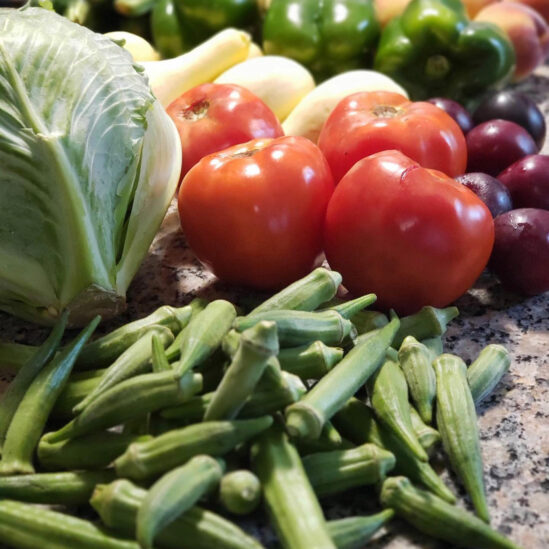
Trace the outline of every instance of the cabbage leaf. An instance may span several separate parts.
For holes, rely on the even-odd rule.
[[[145,255],[173,196],[179,175],[181,151],[175,127],[153,95],[141,70],[133,64],[130,54],[110,40],[49,11],[38,8],[8,9],[0,9],[0,309],[34,321],[51,324],[64,308],[70,309],[72,324],[82,324],[97,313],[112,317],[124,308],[126,290]]]

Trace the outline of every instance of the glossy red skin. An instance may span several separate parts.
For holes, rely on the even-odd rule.
[[[336,184],[357,161],[370,155],[385,150],[399,150],[424,167],[439,170],[453,177],[465,172],[467,156],[465,138],[457,123],[443,110],[427,102],[412,102],[400,94],[389,92],[360,92],[350,95],[339,102],[326,121],[319,137],[318,145],[324,153],[332,170]]]
[[[238,85],[206,83],[195,87],[187,91],[168,106],[167,112],[176,125],[182,145],[182,167],[180,180],[202,157],[238,144],[260,138],[275,138],[285,135],[275,114],[263,101],[248,90]]]
[[[509,191],[516,208],[537,208],[549,210],[549,155],[529,155],[514,163],[501,173],[498,178],[506,187]]]
[[[455,101],[441,97],[428,98],[428,102],[444,110],[458,125],[464,134],[467,134],[474,126],[472,118],[468,111],[461,105]]]
[[[543,16],[546,21],[549,22],[549,2],[546,0],[514,0],[519,3],[525,4],[534,9]]]
[[[334,189],[333,179],[326,161],[318,147],[304,137],[282,137],[274,140],[263,139],[236,146],[204,158],[187,173],[180,187],[178,204],[182,228],[191,247],[201,262],[210,268],[216,276],[231,283],[269,290],[280,288],[307,274],[315,265],[322,251],[322,232],[327,205]]]
[[[355,295],[372,292],[379,298],[375,304],[383,309],[394,308],[400,315],[413,313],[425,305],[446,306],[467,291],[479,276],[488,261],[494,240],[494,230],[492,217],[487,207],[472,191],[441,172],[426,169],[397,151],[384,151],[362,160],[353,167],[337,186],[328,208],[325,229],[325,253],[331,268],[341,272],[344,285]]]
[[[489,267],[498,277],[504,286],[514,292],[524,295],[536,295],[549,290],[549,211],[535,208],[520,208],[505,213],[495,218],[495,243]]]

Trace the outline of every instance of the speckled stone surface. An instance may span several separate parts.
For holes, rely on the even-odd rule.
[[[445,350],[459,354],[469,363],[487,343],[503,343],[512,354],[512,365],[496,392],[483,403],[479,411],[479,422],[487,493],[492,516],[492,525],[525,549],[549,548],[549,294],[522,299],[505,292],[494,278],[485,273],[468,293],[457,301],[461,314],[450,326],[445,338]],[[122,316],[102,327],[102,331],[147,314],[162,304],[183,305],[195,297],[224,297],[243,303],[256,297],[241,289],[227,287],[203,270],[188,248],[180,232],[176,209],[172,206],[161,230],[128,292],[128,309]],[[368,546],[377,549],[440,549],[450,546],[427,538],[396,519]],[[325,501],[324,508],[329,519],[373,512],[378,509],[374,489],[362,489]],[[0,340],[35,344],[45,336],[44,330],[0,313]],[[519,87],[536,100],[545,113],[549,115],[549,67],[545,66]],[[245,528],[256,535],[269,547],[274,546],[275,538],[263,515],[257,514],[240,522]],[[449,474],[443,457],[438,455],[433,464],[457,494],[465,495],[453,475]],[[460,505],[469,506],[467,499],[462,497]],[[543,151],[549,153],[549,144]]]

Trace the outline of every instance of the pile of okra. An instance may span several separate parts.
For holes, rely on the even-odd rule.
[[[509,353],[497,343],[486,346],[468,368],[460,357],[443,353],[441,339],[448,323],[459,313],[455,307],[440,309],[428,306],[411,316],[386,315],[368,308],[377,298],[372,293],[347,302],[334,297],[342,280],[339,273],[320,268],[245,313],[226,300],[196,300],[184,307],[162,306],[148,316],[92,340],[99,318],[94,319],[75,339],[61,346],[68,315],[62,315],[42,345],[21,356],[17,375],[0,401],[0,543],[16,548],[141,549],[261,549],[261,543],[237,526],[241,516],[265,507],[281,547],[295,549],[359,549],[396,515],[422,532],[463,548],[518,548],[515,544],[490,527],[475,406],[492,391],[509,367]],[[325,520],[322,498],[368,485],[364,496],[378,498],[380,509],[376,515]],[[440,444],[468,495],[472,512],[456,504],[456,498],[428,462]]]

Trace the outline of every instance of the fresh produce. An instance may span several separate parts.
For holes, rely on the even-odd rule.
[[[475,405],[478,405],[486,396],[490,394],[506,372],[508,371],[511,361],[509,353],[502,345],[496,344],[489,344],[480,352],[478,356],[467,369],[467,379]]]
[[[450,303],[464,293],[474,282],[488,262],[494,239],[492,216],[485,205],[473,192],[441,173],[423,168],[398,151],[385,151],[368,157],[357,163],[338,184],[328,207],[324,232],[324,249],[330,266],[343,274],[346,287],[357,296],[369,290],[377,295],[379,308],[386,309],[392,307],[402,314],[413,313],[426,304],[442,307]]]
[[[472,114],[475,125],[476,125],[496,119],[508,120],[521,126],[528,131],[540,149],[542,148],[545,138],[546,132],[546,124],[544,115],[537,106],[527,95],[511,90],[501,90],[501,91],[490,94],[480,102]]]
[[[313,266],[322,249],[322,228],[327,205],[333,189],[332,177],[327,163],[320,150],[307,139],[300,137],[282,137],[274,140],[254,140],[204,158],[188,172],[180,187],[178,202],[181,225],[190,246],[200,260],[212,270],[215,275],[227,282],[261,288],[279,288],[306,274]]]
[[[471,116],[467,110],[460,104],[453,100],[441,97],[429,98],[428,102],[433,104],[440,108],[450,115],[458,125],[464,134],[466,134],[473,128],[474,124]]]
[[[411,0],[374,0],[376,15],[382,28],[384,28],[395,18],[402,14],[402,13]]]
[[[219,498],[221,505],[229,512],[238,515],[245,515],[254,511],[259,505],[261,501],[261,484],[258,478],[251,472],[247,470],[235,470],[224,475],[220,481]]]
[[[397,93],[407,97],[406,91],[389,77],[378,72],[369,70],[355,70],[342,73],[324,81],[306,95],[302,99],[283,122],[283,128],[286,135],[301,135],[316,143],[322,128],[329,115],[339,102],[349,95],[359,92],[374,91],[387,91]]]
[[[308,68],[319,82],[338,73],[363,67],[376,45],[379,35],[379,28],[372,0],[327,0],[321,3],[316,0],[277,0],[272,2],[265,16],[262,29],[263,47],[266,54],[282,55],[296,60]]]
[[[473,20],[477,13],[486,6],[494,3],[501,0],[462,0],[463,3],[467,11],[468,16]]]
[[[516,161],[528,155],[537,153],[539,149],[529,133],[516,123],[497,119],[482,123],[471,130],[466,136],[468,161],[467,166],[467,172],[483,172],[495,177],[503,170]]]
[[[460,101],[464,101],[490,88],[503,84],[511,77],[516,61],[513,46],[503,31],[491,23],[469,22],[463,4],[458,0],[412,0],[401,15],[393,20],[382,33],[375,57],[374,68],[388,75],[405,87],[413,100],[420,100],[435,96],[441,96]]]
[[[302,65],[293,60],[286,57],[271,55],[266,55],[246,60],[233,66],[216,78],[215,83],[222,84],[237,84],[247,89],[261,99],[274,113],[278,119],[284,121],[296,106],[305,97],[315,88],[315,82],[309,71]],[[288,133],[286,135],[300,135]]]
[[[495,221],[495,241],[489,267],[498,277],[504,286],[520,295],[536,295],[549,290],[549,211],[533,208],[521,208],[499,215]]]
[[[466,165],[466,145],[462,131],[450,116],[437,107],[425,102],[411,102],[402,95],[390,92],[360,92],[346,97],[338,103],[326,121],[319,136],[318,145],[326,157],[337,184],[356,162],[375,153],[392,149],[399,150],[424,167],[441,171],[452,177],[464,173]]]
[[[498,178],[507,189],[516,208],[537,208],[549,210],[549,156],[545,155],[529,155],[513,163],[497,176]]]
[[[282,369],[300,377],[305,380],[310,379],[319,379],[334,367],[341,359],[344,353],[343,349],[338,347],[329,347],[317,340],[311,344],[285,349],[279,349],[278,358]]]
[[[520,81],[529,75],[540,65],[544,63],[549,53],[549,25],[541,15],[533,9],[520,3],[504,1],[495,3],[485,7],[475,16],[475,21],[494,23],[506,33],[515,50],[516,64],[513,75],[513,81]]]
[[[109,38],[121,46],[130,53],[134,61],[138,62],[149,61],[156,61],[160,59],[160,55],[147,40],[140,36],[126,31],[113,31],[104,34]]]
[[[419,414],[413,406],[410,406],[410,414],[412,426],[418,440],[422,447],[426,452],[431,457],[435,448],[440,442],[441,438],[440,433],[435,429],[424,423]]]
[[[163,58],[173,58],[178,56],[185,52],[187,46],[184,40],[182,29],[174,0],[156,0],[150,18],[150,31],[156,48]]]
[[[461,175],[456,177],[456,181],[461,183],[475,193],[486,205],[494,218],[498,215],[512,209],[513,203],[509,189],[498,179],[485,173],[479,172],[474,172]]]
[[[519,3],[529,6],[534,9],[544,17],[547,22],[549,22],[549,6],[545,0],[515,0]]]
[[[236,84],[223,84],[205,83],[187,91],[168,106],[167,112],[177,126],[182,148],[182,156],[181,179],[203,157],[235,145],[261,138],[276,138],[283,135],[283,131],[275,115],[263,101],[248,90]]]
[[[369,516],[360,516],[328,521],[328,530],[338,549],[359,549],[363,548],[376,532],[394,516],[394,512],[388,508],[379,513]]]
[[[37,322],[53,323],[65,308],[69,309],[71,324],[85,324],[99,312],[106,317],[115,315],[124,308],[126,290],[146,253],[173,196],[180,167],[180,152],[175,128],[151,92],[144,77],[134,66],[130,55],[112,41],[42,8],[27,8],[20,10],[0,10],[1,47],[4,52],[0,66],[0,86],[4,104],[0,114],[0,154],[3,160],[0,178],[0,202],[7,206],[0,222],[2,262],[0,266],[0,309]],[[58,101],[62,82],[64,101]]]

